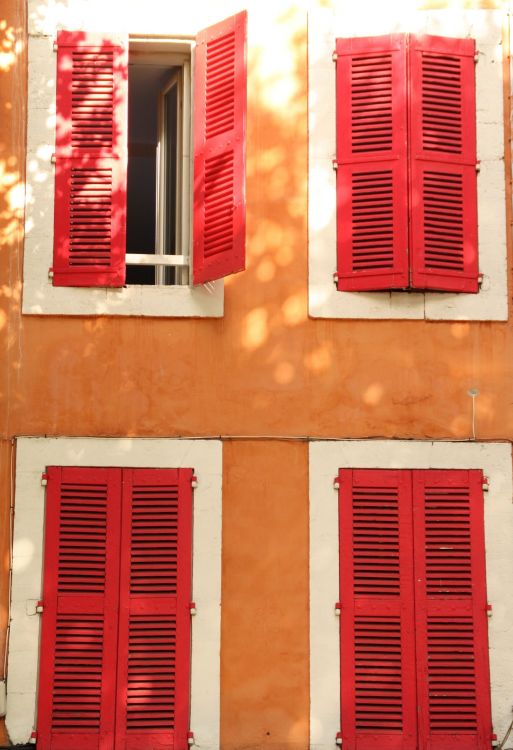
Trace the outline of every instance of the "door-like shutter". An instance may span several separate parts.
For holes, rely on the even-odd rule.
[[[120,488],[121,472],[116,469],[87,469],[50,467],[47,489],[43,588],[44,608],[42,623],[38,714],[38,749],[43,750],[112,750],[114,738],[114,705],[117,646],[117,612],[119,577]]]
[[[122,286],[125,280],[127,96],[128,46],[113,38],[76,32],[59,31],[57,37],[57,106],[53,285],[58,286]]]
[[[120,750],[153,750],[157,748],[172,748],[182,750],[186,749],[189,714],[190,650],[191,549],[192,539],[192,469],[135,469],[123,471],[123,511],[122,530],[118,676],[116,734],[116,747]]]
[[[379,37],[336,40],[337,158],[337,228],[338,290],[372,290],[408,287],[407,132],[406,75],[406,46],[404,34]]]
[[[245,269],[245,144],[246,122],[246,27],[247,13],[243,12],[201,32],[198,36],[195,52],[194,101],[194,165],[193,284],[204,283]]]
[[[413,471],[413,480],[417,656],[419,719],[419,750],[483,750],[491,747],[491,730],[485,581],[484,513],[482,488],[483,476],[480,470]]]
[[[341,723],[343,746],[347,750],[373,750],[377,747],[407,750],[416,750],[415,658],[412,549],[411,472],[391,470],[343,470],[339,474],[340,575],[341,631]]]
[[[410,224],[411,244],[412,286],[416,288],[466,292],[478,292],[477,215],[476,142],[475,83],[475,42],[471,39],[457,39],[411,35],[410,40],[410,150],[411,172],[410,189],[411,219]]]

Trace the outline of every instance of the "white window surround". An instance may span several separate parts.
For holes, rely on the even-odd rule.
[[[483,443],[471,442],[382,440],[317,441],[311,444],[309,454],[310,486],[310,747],[319,750],[332,750],[336,734],[340,729],[340,681],[339,636],[340,620],[335,614],[334,604],[339,600],[338,494],[332,485],[340,468],[457,469],[482,469],[489,480],[489,491],[484,495],[487,596],[494,609],[488,627],[493,727],[501,741],[511,720],[513,657],[511,646],[513,635],[513,600],[509,593],[511,587],[510,572],[513,568],[513,507],[512,452],[510,443]]]
[[[47,466],[99,466],[165,468],[193,467],[199,480],[193,498],[193,599],[197,606],[197,615],[192,619],[191,726],[198,744],[205,750],[218,750],[220,725],[220,610],[221,596],[222,444],[216,440],[129,438],[23,438],[17,438],[15,512],[11,604],[11,624],[8,659],[7,729],[12,743],[26,743],[36,725],[40,616],[33,613],[35,602],[41,598],[43,553],[45,489],[41,484],[41,474]]]
[[[365,3],[359,7],[344,3],[339,11],[319,10],[309,14],[308,25],[309,155],[309,312],[312,317],[337,318],[459,320],[507,320],[508,311],[503,109],[502,38],[505,15],[501,11],[448,9],[436,11],[416,11],[394,0],[371,10]],[[332,59],[336,37],[370,36],[406,32],[476,38],[479,62],[476,66],[477,156],[481,164],[478,180],[478,218],[479,270],[484,275],[479,294],[420,292],[339,292],[332,279],[336,268],[336,176],[332,163],[336,155],[335,96],[335,66]]]
[[[48,274],[53,264],[54,188],[54,165],[52,161],[55,145],[56,54],[53,49],[57,28],[53,36],[29,35],[28,48],[28,116],[27,139],[26,206],[22,311],[26,314],[45,315],[122,315],[167,317],[222,317],[224,309],[224,284],[221,280],[198,286],[150,286],[138,285],[115,288],[54,287]],[[88,28],[96,31],[97,20],[89,26],[85,24],[70,25],[68,29]],[[153,32],[163,34],[157,20]]]

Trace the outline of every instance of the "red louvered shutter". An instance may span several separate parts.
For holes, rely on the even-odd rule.
[[[180,750],[187,748],[191,644],[190,639],[190,620],[192,540],[192,469],[135,469],[124,471],[122,536],[116,741],[115,749],[124,750],[154,750],[159,747]]]
[[[59,31],[57,37],[57,112],[53,286],[96,286],[119,287],[125,282],[127,135],[127,85],[128,59],[127,45],[108,37],[77,32]]]
[[[343,746],[347,750],[373,750],[377,747],[407,750],[416,750],[416,725],[412,523],[411,500],[411,475],[409,471],[386,470],[342,470],[339,474],[340,595],[341,609],[341,723]]]
[[[245,143],[246,121],[246,30],[247,14],[242,12],[199,33],[195,53],[194,102],[194,193],[193,248],[193,284],[205,283],[245,269]]]
[[[419,719],[419,750],[489,750],[492,738],[490,705],[485,578],[484,516],[482,485],[483,476],[480,470],[413,471],[413,480],[417,656]]]
[[[411,35],[410,40],[410,163],[411,245],[412,287],[447,291],[478,292],[477,213],[476,140],[475,82],[475,40]]]
[[[406,46],[404,34],[379,37],[336,40],[337,158],[337,226],[338,290],[357,291],[408,287],[407,131],[406,74]]]
[[[50,468],[47,490],[43,586],[44,608],[42,624],[38,715],[38,750],[112,750],[114,734],[114,702],[117,647],[117,625],[118,611],[120,507],[121,472],[117,469]]]

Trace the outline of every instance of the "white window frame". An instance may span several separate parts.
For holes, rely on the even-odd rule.
[[[54,190],[55,170],[52,158],[55,148],[56,71],[55,35],[47,36],[31,30],[28,42],[28,110],[24,271],[22,309],[23,314],[48,315],[118,315],[172,317],[222,317],[224,312],[224,281],[220,280],[203,285],[131,285],[119,288],[106,288],[54,287],[48,273],[53,264],[54,219]],[[185,45],[192,50],[194,37],[177,39],[171,35],[166,38],[147,34],[146,39],[139,33],[129,35],[129,43],[159,45],[169,52],[183,53]],[[192,132],[189,153],[183,153],[185,181],[184,188],[190,195],[190,208],[185,208],[182,218],[182,227],[184,239],[191,251],[189,260],[192,260],[192,192],[188,181],[192,172]],[[161,263],[173,266],[176,259],[169,255],[150,259],[152,266]],[[149,263],[142,252],[138,263]],[[191,60],[191,78],[194,72]],[[191,84],[191,104],[193,96]]]
[[[342,440],[312,442],[309,449],[310,489],[310,746],[320,750],[332,750],[340,724],[340,618],[335,615],[335,604],[339,599],[339,562],[338,493],[333,487],[340,468],[427,469],[482,469],[489,482],[489,490],[484,494],[487,595],[493,609],[488,626],[493,727],[501,741],[511,721],[511,675],[513,671],[513,653],[511,646],[513,631],[513,598],[509,595],[513,565],[513,503],[512,452],[510,443],[504,443],[397,440]]]
[[[343,5],[337,12],[319,10],[309,14],[308,30],[309,152],[309,313],[313,318],[462,320],[507,320],[508,312],[505,193],[502,48],[504,12],[489,10],[463,10],[413,11],[393,0],[369,12],[368,6]],[[458,293],[387,291],[377,292],[339,292],[334,285],[333,276],[337,269],[336,252],[336,174],[332,166],[336,155],[336,128],[335,65],[332,59],[336,37],[356,37],[408,32],[457,37],[473,37],[476,41],[479,61],[476,66],[477,159],[481,161],[478,182],[478,236],[479,270],[484,277],[478,294]]]
[[[221,593],[222,470],[222,443],[217,440],[130,438],[21,438],[16,442],[16,481],[11,600],[11,615],[8,662],[6,726],[12,743],[26,743],[37,724],[37,706],[40,617],[35,611],[36,602],[42,598],[43,564],[43,545],[45,514],[45,489],[40,480],[46,466],[178,468],[193,468],[199,480],[193,495],[193,599],[197,607],[197,615],[191,619],[192,644],[190,705],[191,709],[191,726],[197,743],[205,750],[218,750],[220,725],[220,615]]]

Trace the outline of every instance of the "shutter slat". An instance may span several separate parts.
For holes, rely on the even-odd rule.
[[[127,84],[127,45],[109,38],[77,32],[59,31],[57,39],[57,113],[53,285],[58,286],[123,286],[125,277],[126,172]]]
[[[337,64],[337,225],[338,290],[355,291],[408,287],[408,225],[407,204],[404,199],[407,189],[406,96],[406,48],[404,36],[391,35],[387,37],[336,40]]]
[[[381,470],[344,470],[339,472],[340,576],[341,625],[341,722],[343,745],[350,750],[370,750],[375,747],[416,749],[416,741],[413,600],[411,489],[408,472]]]
[[[426,470],[413,472],[416,608],[416,626],[419,720],[419,747],[435,750],[483,750],[490,747],[491,739],[484,550],[484,515],[482,491],[483,476],[481,470],[461,471]]]
[[[411,215],[410,224],[411,245],[412,287],[448,291],[478,292],[476,143],[475,78],[474,64],[475,44],[474,40],[411,35],[409,60],[410,74],[410,147],[411,169],[410,194]]]
[[[151,750],[155,747],[186,747],[189,715],[190,629],[192,510],[191,469],[125,470],[124,481],[119,643],[116,738],[116,748],[136,748],[140,750]]]
[[[194,213],[193,284],[204,283],[245,269],[245,137],[246,103],[246,13],[241,13],[203,31],[198,36],[195,51],[194,154]]]
[[[119,563],[118,559],[120,519],[120,471],[113,469],[81,469],[49,467],[46,508],[43,595],[45,608],[42,623],[38,716],[38,745],[43,750],[59,750],[72,747],[87,748],[99,747],[100,738],[108,744],[114,742],[114,710],[112,696],[115,689],[117,612],[119,579]],[[82,543],[83,538],[91,539],[91,545]]]

